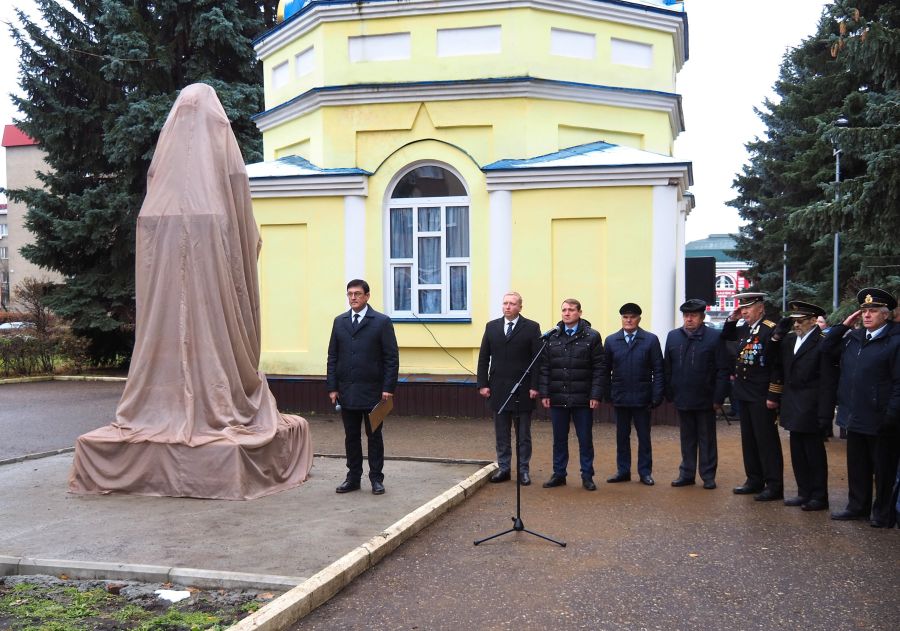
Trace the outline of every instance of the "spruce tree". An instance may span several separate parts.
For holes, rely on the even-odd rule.
[[[47,298],[54,313],[71,320],[76,331],[91,338],[94,358],[99,361],[130,355],[135,320],[134,291],[135,222],[146,188],[146,174],[162,124],[180,89],[194,82],[206,82],[217,90],[247,162],[261,160],[261,136],[249,118],[263,109],[262,75],[252,48],[252,39],[273,25],[277,0],[160,0],[153,2],[122,0],[35,0],[46,27],[36,24],[21,11],[11,33],[20,51],[20,85],[25,96],[13,99],[24,116],[16,124],[38,142],[47,157],[47,170],[39,175],[44,188],[7,191],[10,198],[27,203],[26,227],[34,234],[34,243],[23,248],[23,255],[34,263],[61,273],[66,278]]]
[[[786,54],[774,89],[779,99],[766,102],[759,114],[766,126],[766,137],[747,144],[751,159],[733,183],[739,195],[731,203],[749,223],[741,228],[735,254],[752,263],[750,275],[759,289],[780,294],[783,245],[788,243],[789,298],[807,298],[824,306],[831,305],[833,232],[841,232],[840,295],[849,302],[859,288],[868,284],[890,285],[889,266],[899,219],[896,202],[889,202],[889,192],[898,188],[896,121],[888,123],[892,102],[896,112],[897,99],[882,96],[892,71],[896,73],[897,41],[884,41],[859,53],[862,36],[854,38],[844,14],[852,15],[855,10],[845,5],[866,3],[849,2],[830,5],[819,22],[816,33]],[[889,2],[871,2],[878,27],[890,31],[896,8],[888,9]],[[841,185],[834,186],[835,146],[841,149]],[[842,115],[850,119],[850,128],[842,129],[834,124]],[[861,128],[864,120],[870,120],[864,132]],[[868,109],[868,119],[861,114]]]

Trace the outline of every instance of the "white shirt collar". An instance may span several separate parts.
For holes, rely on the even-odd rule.
[[[887,327],[888,323],[887,322],[881,326],[881,327],[874,331],[866,331],[866,335],[867,339],[874,339],[880,335]],[[871,338],[868,336],[871,335]]]
[[[819,330],[817,325],[815,326],[805,333],[802,337],[798,335],[795,342],[794,351],[795,354],[810,335],[812,333],[817,330]]]
[[[367,305],[357,314],[360,316],[360,320],[365,317],[366,314],[368,310],[368,306]],[[356,316],[357,312],[354,312],[351,308],[351,319],[355,314]]]
[[[520,316],[516,316],[516,318],[512,320],[507,320],[504,316],[504,327],[506,327],[510,321],[513,325],[513,329],[516,326],[519,320]]]

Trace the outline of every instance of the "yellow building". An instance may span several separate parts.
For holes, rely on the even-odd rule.
[[[582,300],[585,317],[604,335],[619,328],[618,306],[630,300],[643,305],[645,327],[663,336],[673,325],[683,293],[684,218],[690,207],[691,164],[672,159],[673,141],[683,128],[681,99],[675,92],[675,77],[687,57],[687,17],[681,4],[666,0],[368,0],[283,0],[279,9],[284,21],[254,42],[264,68],[266,109],[255,118],[264,138],[265,162],[248,165],[255,213],[264,241],[260,264],[263,319],[263,369],[274,375],[324,375],[329,328],[334,315],[347,308],[343,287],[350,278],[365,278],[372,287],[371,305],[393,317],[401,350],[401,374],[462,375],[474,370],[485,321],[500,315],[501,294],[512,288],[524,295],[524,313],[547,329],[558,321],[560,300],[571,296]]]

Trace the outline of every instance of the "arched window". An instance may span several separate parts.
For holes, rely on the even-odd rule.
[[[469,198],[464,184],[454,173],[436,164],[414,167],[402,175],[391,192],[387,212],[389,287],[390,314],[395,317],[468,317],[470,301],[470,249]]]
[[[716,282],[716,289],[725,290],[735,290],[735,281],[730,276],[726,275],[722,275],[717,277]]]

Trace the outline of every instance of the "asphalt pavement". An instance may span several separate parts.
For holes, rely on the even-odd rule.
[[[586,492],[578,483],[576,442],[571,436],[569,486],[553,489],[540,488],[551,472],[549,422],[534,423],[533,485],[522,490],[522,517],[527,528],[567,542],[565,549],[526,533],[513,533],[474,547],[473,540],[509,528],[515,508],[515,484],[488,485],[428,527],[292,628],[297,629],[711,629],[856,629],[893,631],[900,627],[900,530],[876,530],[864,522],[833,522],[826,512],[811,513],[732,494],[730,488],[744,481],[738,426],[719,423],[719,488],[709,491],[699,487],[671,488],[680,457],[677,427],[653,427],[654,487],[633,482],[606,484],[605,478],[615,472],[615,431],[612,425],[595,425],[597,492]],[[387,456],[486,459],[493,458],[493,427],[489,419],[389,418],[384,429]],[[81,383],[72,391],[56,382],[34,392],[58,418],[51,423],[34,403],[41,434],[25,442],[18,434],[24,432],[0,404],[0,442],[6,453],[57,448],[67,441],[52,430],[61,424],[74,437],[66,418],[82,418]],[[214,535],[252,542],[285,520],[284,514],[267,505],[248,516],[249,524],[222,517]],[[844,509],[847,492],[844,441],[833,439],[827,443],[831,508]],[[342,453],[343,440],[341,420],[333,416],[308,416],[316,453]],[[340,527],[367,522],[369,502],[403,493],[387,472],[388,495],[381,498],[358,495],[355,515],[335,514]],[[328,478],[319,497],[293,512],[320,515],[336,502]],[[428,487],[434,472],[421,470],[405,475],[404,490]],[[795,492],[786,436],[783,432],[786,493]],[[108,422],[110,405],[88,401],[84,409],[96,405],[94,427]],[[189,526],[203,500],[180,500],[189,506],[184,523]],[[34,462],[33,486],[42,486],[41,466]],[[207,536],[213,532],[187,526],[184,532]],[[290,555],[296,545],[288,540],[282,548]],[[200,559],[211,562],[219,557],[211,551]],[[0,386],[0,400],[7,396],[9,386]],[[178,524],[178,511],[170,514],[170,523]],[[19,446],[11,450],[5,444],[12,439]],[[339,479],[339,468],[327,477]]]

